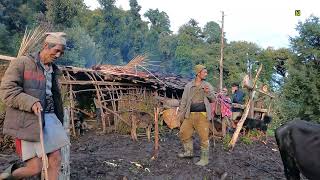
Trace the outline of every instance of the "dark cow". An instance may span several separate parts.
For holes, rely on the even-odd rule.
[[[300,172],[306,177],[311,180],[320,180],[320,125],[305,121],[298,120],[294,120],[276,129],[275,135],[278,146],[281,156],[283,162],[285,175],[288,180],[300,180]]]

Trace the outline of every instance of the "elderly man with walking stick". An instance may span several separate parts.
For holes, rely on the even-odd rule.
[[[0,89],[1,93],[1,97],[6,106],[6,116],[3,129],[4,134],[8,134],[16,139],[16,150],[18,154],[25,163],[25,167],[19,167],[15,164],[11,165],[0,175],[0,179],[20,179],[33,176],[39,174],[44,167],[46,178],[50,180],[57,180],[61,165],[61,158],[60,149],[70,143],[66,132],[62,125],[63,119],[63,108],[60,89],[58,83],[58,75],[62,74],[54,63],[55,60],[63,55],[66,42],[65,33],[59,32],[48,33],[42,45],[41,51],[31,54],[25,56],[21,56],[11,62],[2,80]]]
[[[211,114],[210,101],[213,101],[215,97],[215,94],[212,86],[207,82],[205,80],[208,74],[205,66],[201,65],[196,65],[194,71],[195,69],[196,78],[185,86],[179,109],[179,116],[183,118],[184,120],[180,129],[179,135],[184,147],[184,152],[178,154],[178,157],[183,158],[189,158],[193,157],[193,144],[192,137],[194,130],[199,134],[200,138],[201,153],[200,160],[195,165],[204,166],[209,163],[209,120],[212,119]]]

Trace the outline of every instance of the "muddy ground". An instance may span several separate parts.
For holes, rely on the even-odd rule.
[[[138,142],[131,141],[130,136],[113,134],[101,135],[92,132],[88,132],[76,140],[72,140],[71,155],[71,179],[81,180],[100,179],[166,179],[180,179],[184,180],[189,179],[219,179],[223,173],[227,173],[227,179],[251,179],[255,180],[264,179],[284,179],[282,162],[273,137],[269,139],[266,145],[259,141],[257,141],[250,145],[246,145],[242,143],[238,143],[233,152],[224,151],[222,141],[216,141],[216,146],[210,150],[210,163],[205,167],[199,167],[193,164],[199,159],[200,150],[198,138],[195,138],[195,157],[192,159],[178,159],[176,155],[180,151],[181,147],[176,130],[163,133],[160,137],[160,150],[158,160],[151,160],[153,149],[153,142],[148,143],[144,137],[140,137]],[[10,163],[18,159],[11,150],[6,150],[0,154],[0,172]]]

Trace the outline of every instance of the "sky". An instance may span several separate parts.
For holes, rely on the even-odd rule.
[[[199,24],[202,28],[208,21],[214,21],[221,24],[221,12],[224,11],[225,15],[224,31],[228,42],[233,41],[246,41],[253,42],[264,48],[271,47],[278,48],[285,47],[285,48],[289,47],[289,37],[293,37],[298,35],[295,28],[299,21],[304,22],[311,14],[320,17],[320,11],[319,9],[320,1],[314,0],[229,0],[137,0],[139,4],[142,8],[139,14],[143,15],[148,9],[158,9],[167,13],[170,19],[171,29],[175,34],[177,32],[180,26],[186,23],[192,18],[199,22]],[[116,6],[125,10],[129,10],[129,0],[116,0]],[[83,0],[90,9],[94,9],[99,7],[97,0]],[[295,10],[300,10],[302,16],[295,16]]]

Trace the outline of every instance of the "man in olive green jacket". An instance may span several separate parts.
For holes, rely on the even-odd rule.
[[[183,116],[184,120],[180,129],[179,135],[184,147],[184,152],[177,155],[182,158],[188,158],[193,157],[193,144],[192,137],[194,130],[199,134],[201,143],[201,156],[200,161],[195,164],[199,165],[204,166],[208,164],[209,160],[209,124],[209,120],[212,119],[211,114],[210,102],[211,102],[215,99],[215,95],[213,87],[207,82],[205,80],[207,76],[207,71],[204,65],[196,65],[195,68],[196,78],[185,86],[181,102],[179,109],[179,116]]]

